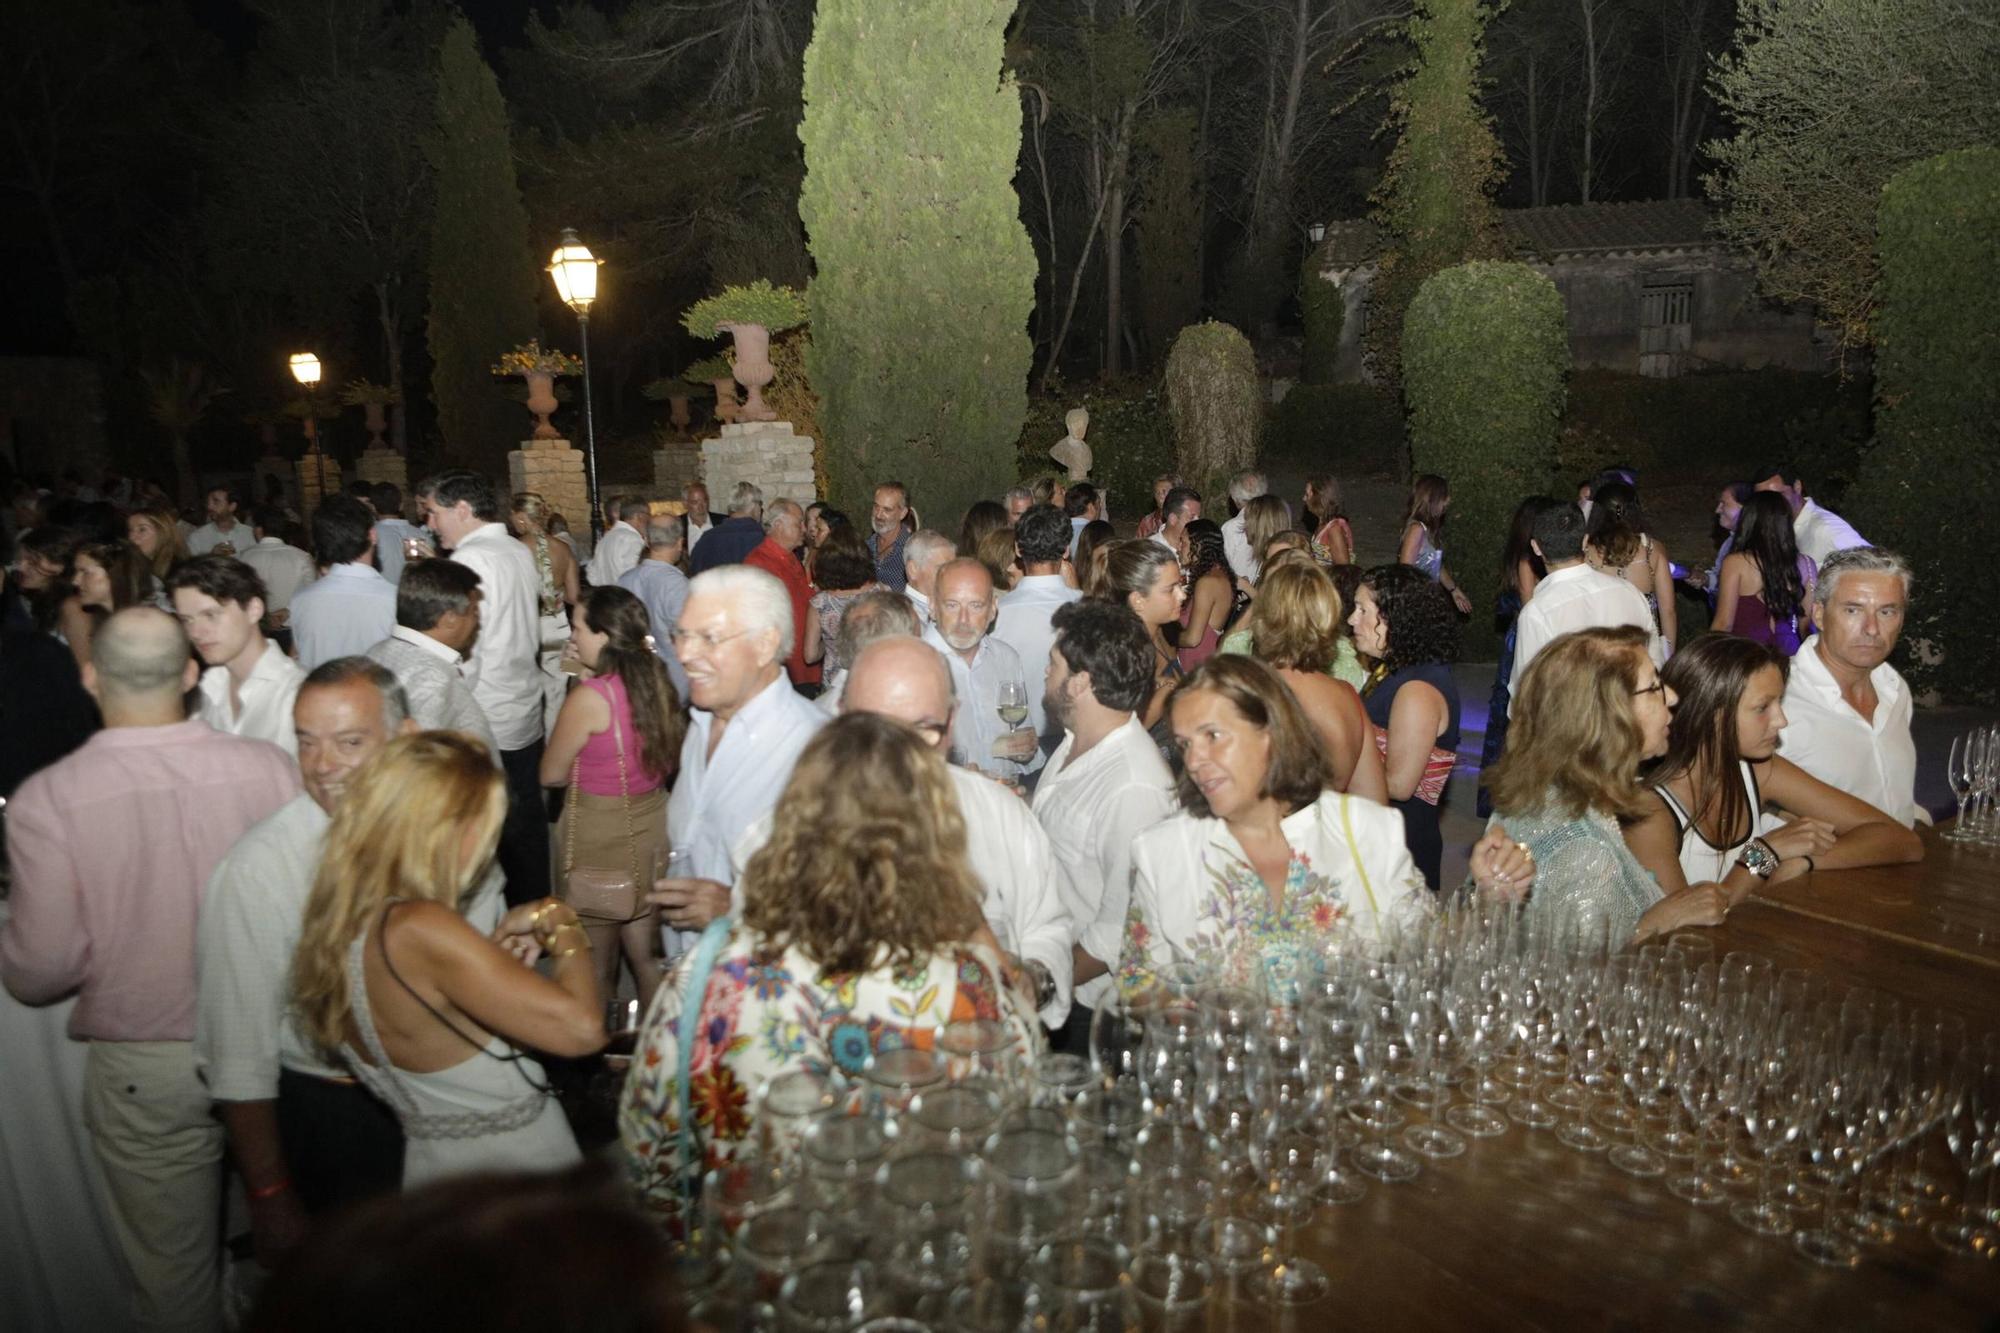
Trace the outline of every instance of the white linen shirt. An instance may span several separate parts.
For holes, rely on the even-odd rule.
[[[690,515],[684,513],[682,517],[685,531],[684,551],[691,553],[696,543],[715,527],[715,520],[712,514],[708,523],[696,524]]]
[[[186,543],[191,556],[211,554],[219,544],[229,543],[234,549],[234,553],[239,557],[255,544],[253,529],[247,524],[237,520],[226,533],[213,522],[197,527],[187,534]]]
[[[1256,553],[1252,551],[1247,534],[1244,515],[1240,512],[1221,525],[1225,556],[1230,569],[1235,576],[1253,581],[1258,574],[1259,563]]]
[[[215,665],[204,670],[197,685],[201,698],[199,716],[215,730],[244,738],[267,741],[278,746],[296,760],[297,741],[292,707],[306,674],[275,644],[270,642],[240,687],[241,712],[233,712],[228,667]]]
[[[591,584],[596,587],[614,586],[622,575],[638,564],[646,549],[645,536],[629,523],[619,520],[609,529],[598,543],[586,571]]]
[[[1517,618],[1515,656],[1509,683],[1510,694],[1518,691],[1525,672],[1533,657],[1559,635],[1582,629],[1630,625],[1648,631],[1648,654],[1657,668],[1665,661],[1664,649],[1645,598],[1631,583],[1581,563],[1551,571],[1538,585]]]
[[[1019,656],[1027,689],[1030,724],[1038,737],[1048,737],[1053,731],[1045,712],[1046,667],[1055,638],[1052,616],[1058,607],[1081,599],[1082,592],[1065,584],[1059,575],[1025,575],[1014,588],[1002,595],[992,637],[1012,647]],[[1033,772],[1043,766],[1044,756],[1039,746],[1026,769]]]
[[[1071,1008],[1074,927],[1062,893],[1051,841],[1024,802],[994,779],[953,764],[948,768],[967,833],[967,861],[983,890],[982,913],[1004,951],[1022,959],[1039,961],[1048,968],[1057,990],[1050,1004],[1039,1011],[1040,1020],[1053,1030],[1065,1021]],[[770,840],[775,811],[767,811],[748,827],[731,851],[735,876],[740,879],[751,858]]]
[[[335,658],[362,654],[396,629],[396,587],[369,564],[344,563],[330,566],[323,577],[298,593],[293,602],[289,624],[298,663],[306,673]]]
[[[256,572],[266,587],[265,603],[267,612],[288,611],[297,593],[318,578],[318,569],[311,555],[273,536],[265,536],[237,557]]]
[[[1866,546],[1868,542],[1841,516],[1821,507],[1808,497],[1794,519],[1795,541],[1800,553],[1811,558],[1817,568],[1833,551]]]
[[[944,655],[953,679],[957,702],[953,725],[953,740],[959,759],[969,767],[1010,777],[1029,771],[1030,765],[994,756],[994,743],[1010,730],[998,715],[997,692],[1002,681],[1019,680],[1026,684],[1021,658],[1012,646],[990,634],[982,638],[969,664],[944,638],[934,624],[925,631],[924,640]]]
[[[1073,762],[1074,734],[1066,734],[1048,764],[1034,794],[1033,813],[1047,834],[1059,870],[1061,895],[1075,926],[1077,944],[1108,967],[1109,973],[1076,987],[1075,1002],[1097,1008],[1113,993],[1130,900],[1131,848],[1136,835],[1174,814],[1174,780],[1157,746],[1135,717],[1130,719]]]
[[[201,907],[196,944],[197,1000],[194,1054],[211,1096],[218,1101],[256,1101],[276,1098],[280,1068],[321,1078],[345,1078],[346,1070],[328,1064],[297,1026],[290,996],[290,971],[330,818],[310,796],[302,793],[244,833],[212,872]],[[483,934],[490,933],[501,917],[503,880],[496,866],[491,866],[465,909],[466,921]]]
[[[1911,731],[1913,696],[1901,675],[1885,661],[1869,674],[1878,698],[1872,722],[1864,719],[1845,698],[1819,652],[1820,635],[1809,637],[1794,657],[1782,705],[1788,721],[1782,732],[1779,754],[1817,779],[1870,804],[1907,827],[1931,820],[1914,798],[1916,751]]]
[[[543,683],[539,665],[541,641],[538,607],[539,577],[532,555],[501,523],[488,522],[464,535],[450,557],[480,574],[481,626],[467,665],[466,678],[503,752],[525,750],[543,737]]]

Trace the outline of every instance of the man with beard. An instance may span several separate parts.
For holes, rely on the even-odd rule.
[[[887,481],[877,486],[874,492],[871,519],[872,532],[868,542],[869,552],[876,562],[876,581],[884,587],[900,592],[905,588],[904,545],[908,535],[905,523],[909,510],[907,487],[896,481]]]
[[[1021,660],[1014,648],[988,634],[998,614],[998,602],[991,572],[979,560],[963,556],[940,567],[935,583],[931,625],[924,640],[946,655],[959,703],[953,740],[964,764],[1011,779],[1021,776],[1036,749],[1036,735],[1031,729],[1012,729],[999,715],[1001,685],[1010,682],[1025,683]]]

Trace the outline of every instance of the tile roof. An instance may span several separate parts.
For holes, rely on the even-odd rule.
[[[1708,230],[1709,213],[1705,204],[1697,198],[1502,210],[1502,226],[1510,249],[1517,258],[1547,260],[1569,255],[1653,253],[1714,248],[1721,244]],[[1380,228],[1368,219],[1329,223],[1325,244],[1328,263],[1348,268],[1372,259],[1381,242]]]

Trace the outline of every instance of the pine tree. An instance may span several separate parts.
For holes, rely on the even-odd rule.
[[[1026,411],[1026,382],[1032,351],[1026,328],[1034,303],[1035,261],[1011,182],[1020,150],[1021,108],[1014,80],[1001,74],[1004,34],[1014,0],[820,0],[804,65],[805,117],[800,131],[807,171],[799,204],[818,271],[811,285],[812,340],[807,369],[820,399],[830,486],[837,501],[864,507],[874,481],[903,480],[921,510],[950,526],[973,499],[997,495],[1012,479],[1014,450]]]
[[[490,370],[502,353],[538,335],[535,296],[537,272],[528,241],[528,220],[516,179],[506,108],[494,73],[481,56],[471,24],[459,16],[441,41],[436,132],[429,149],[436,176],[430,250],[430,303],[427,324],[434,401],[445,454],[456,463],[500,471],[506,451],[525,433],[527,422],[519,405],[509,400]]]

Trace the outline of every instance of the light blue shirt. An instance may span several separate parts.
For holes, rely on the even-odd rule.
[[[1003,777],[1017,777],[1040,764],[1042,757],[1038,750],[1027,764],[995,756],[994,742],[1011,729],[998,715],[998,691],[1003,680],[1027,681],[1019,652],[992,633],[980,641],[970,663],[952,648],[934,624],[924,633],[924,640],[944,655],[953,679],[957,700],[953,729],[954,758],[966,766]]]
[[[399,518],[379,518],[376,523],[377,543],[376,548],[377,568],[384,579],[393,585],[399,584],[405,563],[404,541],[409,538],[421,538],[428,544],[432,540],[428,531]]]
[[[326,661],[345,656],[365,654],[369,648],[391,635],[396,626],[396,587],[371,566],[351,563],[331,566],[320,579],[296,593],[292,600],[289,622],[298,663],[307,673]]]
[[[1044,706],[1047,662],[1056,636],[1051,619],[1058,607],[1081,599],[1083,593],[1067,585],[1059,575],[1024,575],[1014,588],[1000,596],[998,613],[992,637],[1005,643],[1018,653],[1028,696],[1030,722],[1039,738],[1060,740],[1060,733],[1046,717]],[[1027,772],[1041,768],[1045,758],[1039,748],[1027,767]]]
[[[637,596],[647,609],[656,653],[662,660],[683,702],[688,698],[688,681],[685,670],[672,645],[671,635],[677,625],[688,595],[690,581],[678,568],[665,562],[647,558],[620,576],[616,584]]]

